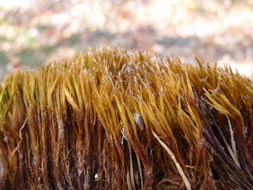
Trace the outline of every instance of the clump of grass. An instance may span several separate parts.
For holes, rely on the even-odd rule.
[[[162,58],[151,53],[132,51],[115,48],[99,48],[88,50],[70,59],[43,65],[38,70],[18,70],[9,75],[0,89],[0,146],[1,160],[4,169],[1,181],[1,190],[22,189],[127,189],[131,190],[150,189],[253,189],[253,87],[250,80],[238,74],[231,71],[229,67],[219,68],[215,65],[211,66],[197,59],[197,66],[182,63],[179,59],[172,60],[168,57]]]

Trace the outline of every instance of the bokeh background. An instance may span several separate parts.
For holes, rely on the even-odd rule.
[[[187,62],[194,62],[194,55],[211,63],[216,61],[220,65],[229,64],[243,74],[253,78],[253,0],[214,0],[210,1],[196,0],[78,0],[0,0],[0,82],[8,72],[16,68],[25,67],[37,67],[42,64],[72,56],[88,47],[96,47],[100,45],[110,45],[122,47],[129,49],[146,50],[173,57],[181,57]]]

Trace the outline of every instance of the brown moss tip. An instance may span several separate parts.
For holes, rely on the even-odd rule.
[[[69,60],[43,65],[36,71],[19,70],[9,75],[0,89],[0,146],[1,160],[4,169],[1,181],[1,190],[20,189],[127,189],[132,190],[147,189],[253,189],[253,87],[248,79],[231,71],[228,67],[223,69],[203,63],[197,59],[198,66],[184,64],[178,59],[163,58],[150,53],[131,51],[115,48],[98,48],[88,50]]]

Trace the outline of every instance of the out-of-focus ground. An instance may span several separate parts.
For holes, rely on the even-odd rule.
[[[194,0],[134,0],[21,0],[0,0],[0,79],[14,68],[26,66],[35,67],[43,63],[47,63],[53,60],[58,60],[65,57],[69,57],[76,53],[81,51],[88,47],[95,47],[102,44],[124,47],[130,49],[154,51],[164,55],[168,55],[174,57],[178,56],[183,58],[188,62],[192,62],[195,55],[209,62],[218,62],[220,65],[229,63],[241,73],[253,78],[253,0],[214,0],[210,1]]]

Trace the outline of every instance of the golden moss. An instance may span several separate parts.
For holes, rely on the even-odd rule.
[[[150,53],[133,51],[108,47],[104,48],[90,49],[70,59],[42,66],[37,70],[18,70],[8,76],[0,90],[0,151],[4,172],[1,182],[2,189],[124,189],[134,190],[147,189],[253,189],[253,88],[251,81],[237,73],[233,73],[229,67],[222,69],[215,65],[211,66],[197,59],[197,65],[183,64],[179,58],[173,60],[168,57],[160,57]]]

